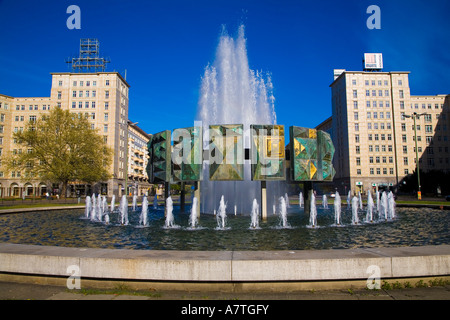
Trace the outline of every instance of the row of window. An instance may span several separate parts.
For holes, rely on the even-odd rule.
[[[384,83],[384,86],[389,86],[389,81],[387,80],[365,80],[365,86],[370,86],[368,85],[376,86],[378,83],[378,86],[382,86]],[[402,79],[398,79],[398,86],[403,86],[403,82]],[[352,85],[357,85],[357,81],[356,79],[352,79]]]
[[[91,97],[94,98],[96,97],[97,92],[96,90],[88,91],[90,90],[83,91],[85,90],[78,90],[80,91],[73,90],[72,93],[72,97],[75,98],[77,97],[80,98],[86,97],[87,98]],[[105,90],[105,99],[108,99],[110,96],[109,90]],[[63,92],[59,91],[57,93],[57,99],[62,99],[62,93]]]
[[[75,102],[77,101],[72,101],[72,109],[76,109],[78,105],[78,109],[82,109],[84,105],[85,110],[86,109],[91,108],[96,108],[96,102],[94,101],[81,101]],[[109,110],[109,102],[107,101],[105,102],[104,103],[104,108],[105,110]]]
[[[82,80],[78,81],[73,81],[73,86],[78,86],[76,85],[83,87],[83,86],[87,86],[87,87],[91,86],[91,81],[87,81]],[[109,86],[110,84],[110,80],[105,80],[105,86]],[[59,80],[58,84],[60,87],[63,86],[63,81],[61,80]],[[97,86],[97,81],[95,80],[93,81],[92,82],[92,86]]]

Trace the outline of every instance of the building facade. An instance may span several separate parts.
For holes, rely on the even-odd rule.
[[[351,71],[339,70],[330,86],[332,91],[332,112],[331,129],[327,120],[318,126],[327,125],[336,149],[334,160],[334,166],[336,170],[335,185],[341,193],[349,190],[365,192],[369,189],[374,190],[378,188],[397,187],[402,180],[416,170],[415,134],[417,134],[417,145],[420,169],[424,171],[437,170],[450,171],[449,139],[450,135],[450,95],[414,96],[410,94],[409,79],[409,72],[385,72]],[[412,118],[405,117],[414,114],[427,113],[416,119],[416,131]]]
[[[1,157],[11,152],[25,152],[16,143],[13,138],[13,131],[23,130],[27,122],[40,116],[52,108],[58,107],[88,118],[91,123],[91,128],[96,129],[103,137],[105,143],[114,151],[110,170],[112,178],[95,186],[79,185],[71,185],[68,191],[70,196],[89,194],[93,192],[99,192],[103,194],[120,196],[124,193],[127,180],[133,181],[137,179],[139,183],[127,184],[134,186],[146,181],[146,171],[137,169],[146,165],[146,153],[143,147],[148,136],[142,129],[129,123],[128,119],[129,95],[129,85],[123,77],[117,72],[97,72],[93,73],[52,73],[52,81],[50,97],[36,97],[18,98],[0,94],[0,196],[4,197],[43,196],[46,192],[53,193],[59,193],[59,186],[53,185],[46,181],[25,181],[20,172],[6,172],[4,166],[1,166]]]

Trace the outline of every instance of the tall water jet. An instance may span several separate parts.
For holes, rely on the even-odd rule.
[[[326,194],[324,194],[322,198],[322,203],[323,209],[327,209],[329,208],[328,205],[328,200]]]
[[[128,203],[126,195],[123,195],[120,202],[119,209],[119,223],[123,225],[128,225],[129,222],[128,217]]]
[[[359,218],[358,213],[359,201],[358,197],[354,196],[352,200],[352,224],[355,225],[359,224]]]
[[[334,202],[335,223],[335,224],[339,226],[341,225],[341,199],[339,193],[336,191]]]
[[[196,119],[200,120],[204,129],[204,144],[209,146],[209,125],[226,124],[243,124],[244,128],[249,128],[251,124],[276,124],[276,117],[274,106],[273,88],[270,76],[250,69],[248,61],[244,26],[240,26],[236,38],[230,37],[224,29],[219,39],[214,63],[207,66],[202,78]],[[212,213],[221,194],[227,199],[236,199],[240,212],[251,212],[251,203],[248,199],[260,199],[260,181],[251,181],[249,164],[247,161],[244,165],[244,181],[237,183],[203,180],[201,188],[201,197],[202,211]],[[268,208],[272,204],[271,189],[275,183],[270,182],[267,186],[268,200]],[[249,132],[244,131],[244,148],[250,148]],[[205,160],[204,171],[204,178],[209,176],[208,167]]]
[[[139,224],[143,226],[148,226],[148,200],[146,196],[144,194],[142,201],[142,205],[140,219]]]
[[[373,216],[374,202],[369,189],[368,194],[367,205],[366,222],[373,222]]]
[[[379,218],[380,219],[388,220],[388,204],[386,192],[382,192],[380,203],[380,207]]]
[[[317,214],[316,199],[313,191],[311,194],[310,217],[309,222],[309,225],[310,227],[315,228],[317,225]]]
[[[85,216],[86,218],[90,218],[92,204],[91,202],[91,198],[90,196],[86,196],[85,203],[86,203],[85,210]]]
[[[197,228],[198,224],[197,209],[198,204],[198,200],[197,197],[193,197],[191,210],[189,220],[189,224],[190,228],[194,229]]]
[[[173,206],[173,201],[171,197],[169,196],[166,200],[166,213],[165,228],[171,228],[175,227],[174,223]]]
[[[220,229],[225,229],[226,225],[226,204],[224,199],[224,195],[222,195],[220,200],[219,209],[216,216],[217,222],[217,228]]]
[[[252,205],[251,217],[251,221],[250,228],[255,229],[259,228],[259,207],[258,203],[256,199],[254,199]]]
[[[290,227],[290,226],[287,220],[287,208],[286,201],[285,197],[281,197],[279,198],[280,208],[280,223],[281,227],[285,228]]]
[[[378,214],[380,211],[380,194],[378,190],[376,192],[376,207]]]

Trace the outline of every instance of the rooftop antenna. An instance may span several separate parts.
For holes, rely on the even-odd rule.
[[[81,38],[80,41],[80,45],[79,56],[70,58],[66,60],[66,63],[71,64],[72,72],[77,73],[104,72],[106,71],[106,64],[111,62],[108,58],[104,58],[99,56],[100,53],[99,48],[100,44],[98,39],[92,38]]]

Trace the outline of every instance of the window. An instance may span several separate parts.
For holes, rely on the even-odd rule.
[[[108,124],[105,124],[104,127],[104,132],[107,133],[108,131]]]
[[[402,99],[404,98],[404,91],[403,90],[399,90],[399,98]]]
[[[355,123],[355,131],[359,131],[359,124],[357,123]]]
[[[57,99],[61,99],[62,93],[63,92],[59,91],[57,93]]]
[[[356,134],[355,137],[355,143],[359,143],[360,142],[360,138],[359,134]]]
[[[352,85],[356,85],[357,84],[355,79],[352,80]]]
[[[73,81],[73,86],[77,86],[77,81]]]
[[[90,86],[90,81],[86,81],[86,86]]]
[[[359,166],[361,165],[361,160],[358,156],[356,159],[356,165]]]
[[[109,117],[109,114],[108,113],[104,113],[104,121],[108,121]]]
[[[402,143],[407,143],[407,135],[402,135]]]
[[[90,91],[86,90],[85,95],[85,97],[89,97],[89,92]]]
[[[77,95],[75,89],[72,94],[72,97],[76,97]]]
[[[109,92],[107,89],[105,92],[105,99],[108,99],[109,97]]]
[[[79,93],[79,97],[83,97],[83,91],[80,90]]]
[[[358,101],[353,101],[354,109],[358,109]]]
[[[370,90],[366,90],[366,96],[370,96]]]
[[[109,108],[109,102],[105,102],[104,108],[106,109],[104,110],[108,110]]]
[[[110,84],[109,80],[106,80],[105,83],[106,86],[109,86]]]
[[[374,168],[370,168],[370,175],[374,175]]]
[[[91,107],[94,108],[95,108],[95,101],[92,101],[91,103]]]
[[[426,123],[428,123],[432,122],[432,115],[428,114],[426,114],[424,118]]]
[[[96,92],[94,89],[92,92],[92,97],[96,97]]]
[[[376,90],[372,90],[372,96],[375,97],[376,97]]]
[[[353,90],[353,98],[357,98],[357,90]]]
[[[400,101],[400,109],[405,109],[404,101]]]
[[[367,112],[367,119],[371,119],[371,112]]]
[[[63,85],[63,81],[61,79],[60,81],[59,79],[58,86],[62,86]]]
[[[408,153],[407,146],[403,146],[403,153],[406,154]]]
[[[398,81],[398,86],[402,86],[402,81],[400,78]]]
[[[371,155],[371,157],[369,157],[369,163],[373,164],[374,163],[374,159]]]
[[[354,120],[358,120],[358,112],[354,112]]]
[[[376,168],[377,175],[380,175],[381,173],[381,172],[380,168]]]
[[[83,105],[83,103],[81,101],[77,104],[79,104],[78,107],[79,108],[81,109]]]
[[[89,108],[89,103],[87,100],[85,103],[85,108]]]
[[[404,165],[408,165],[408,157],[404,157],[403,160]]]
[[[96,86],[96,81],[93,81],[92,84],[94,86]]]
[[[425,125],[425,132],[428,133],[432,133],[433,131],[432,125]]]
[[[373,140],[372,135],[373,134],[368,134],[368,140],[371,141]]]

